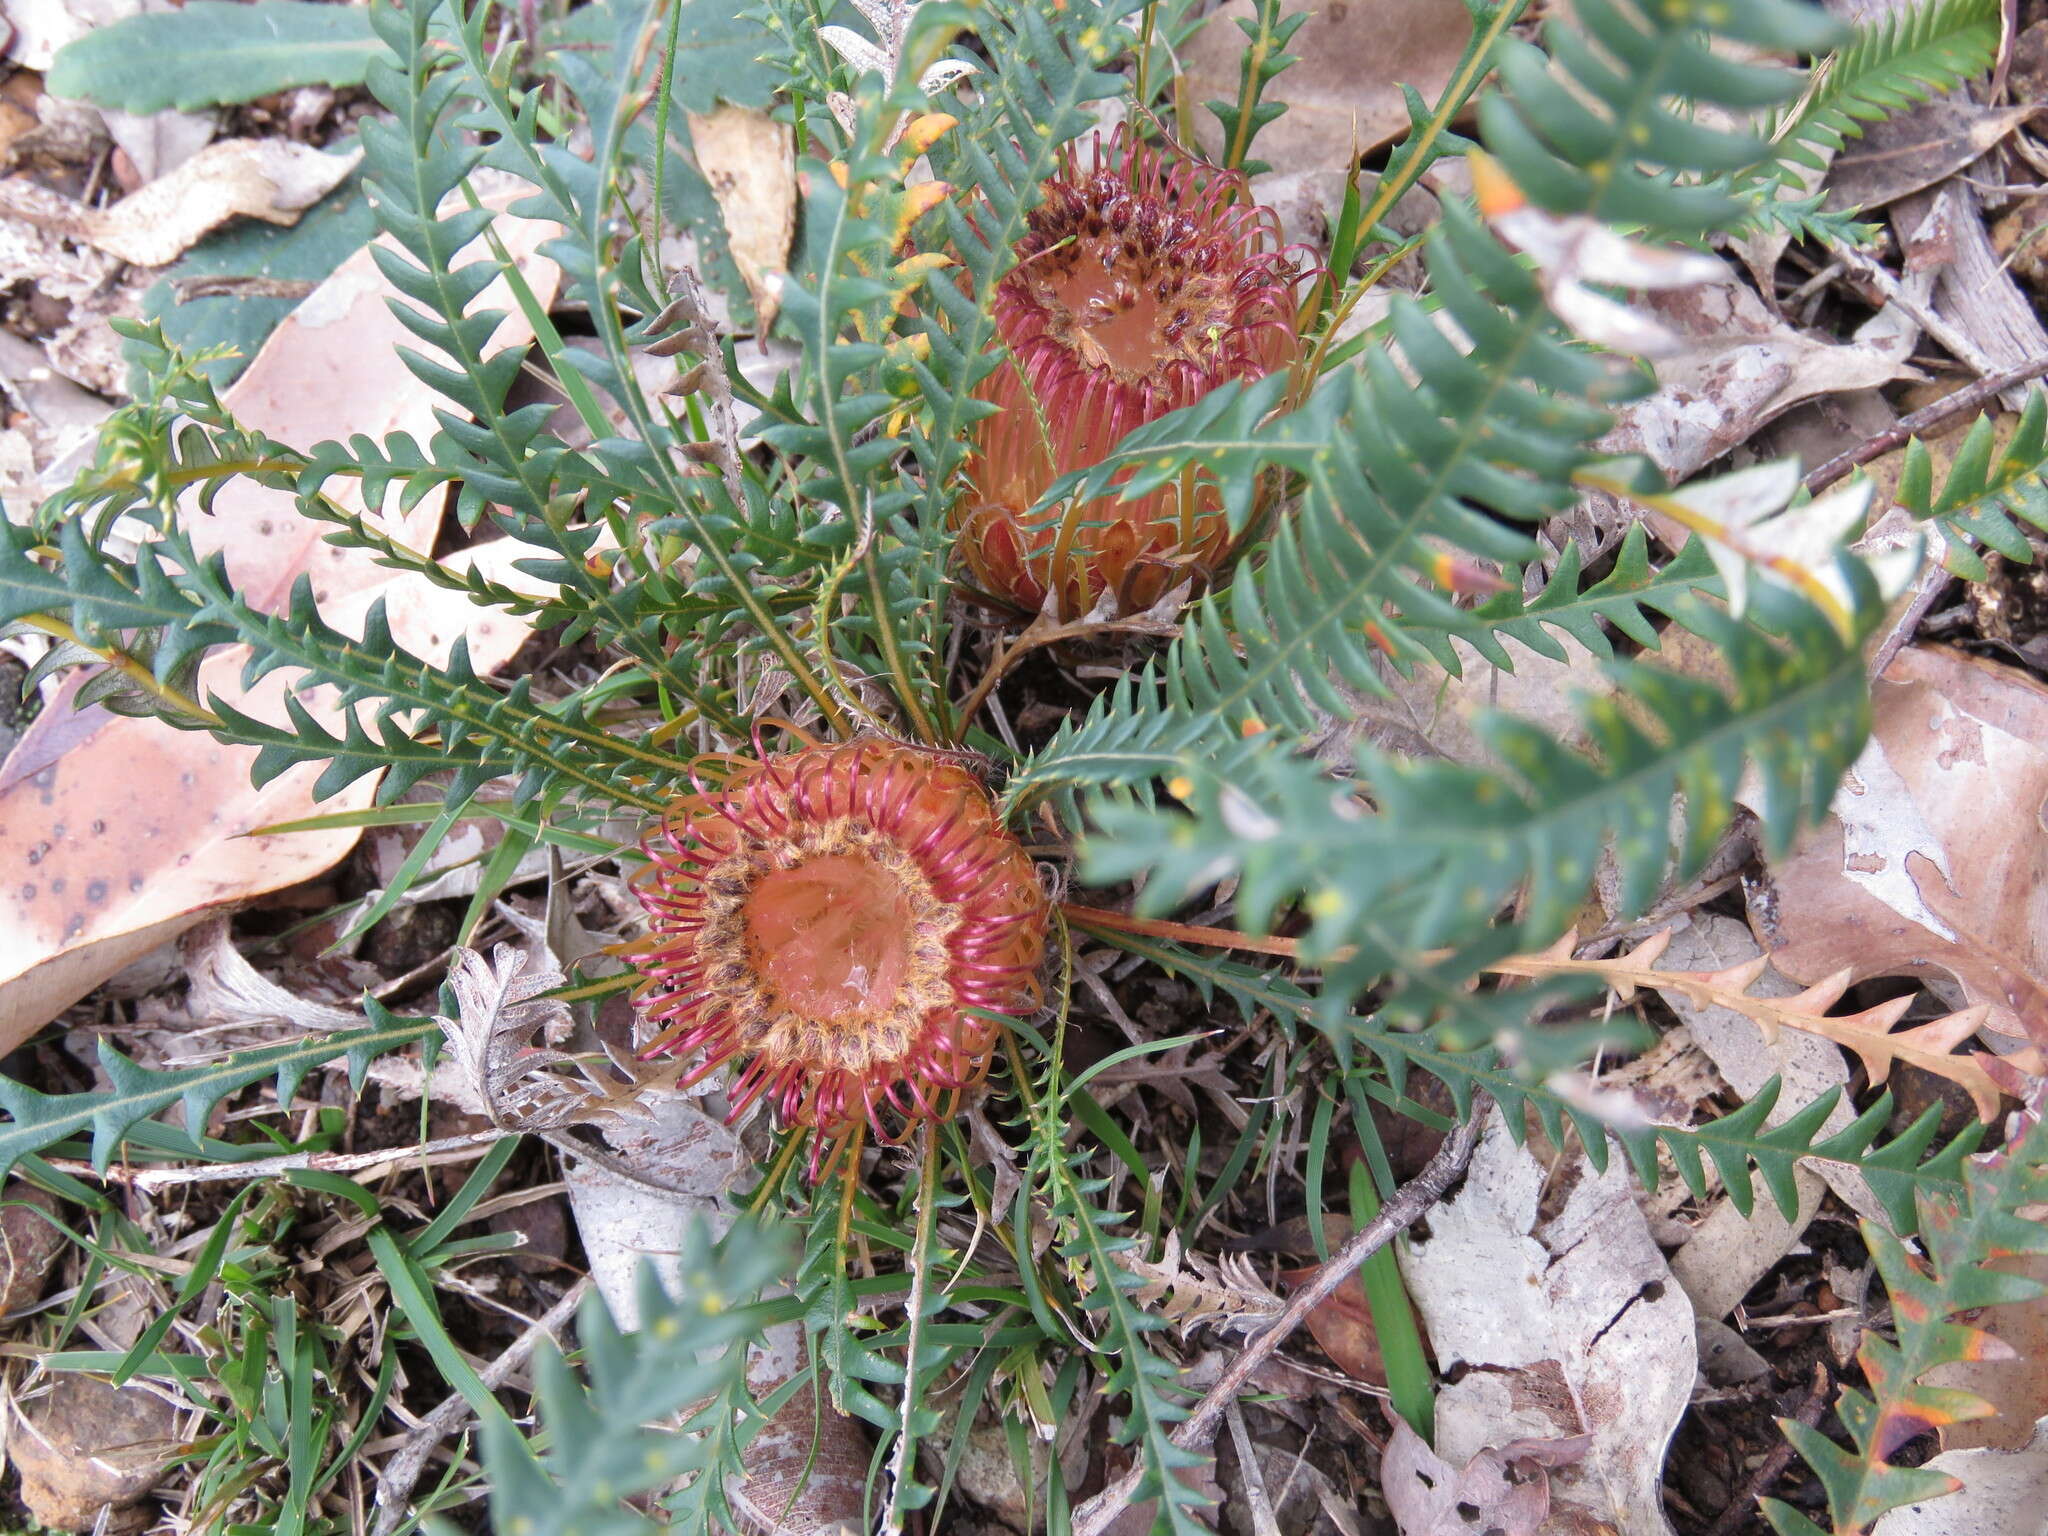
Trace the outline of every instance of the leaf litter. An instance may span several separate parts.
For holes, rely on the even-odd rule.
[[[1443,1372],[1466,1371],[1437,1395],[1435,1450],[1451,1466],[1467,1466],[1490,1449],[1507,1458],[1515,1442],[1581,1442],[1582,1457],[1549,1467],[1548,1500],[1622,1532],[1668,1531],[1662,1496],[1664,1450],[1691,1398],[1695,1363],[1693,1310],[1674,1281],[1634,1199],[1630,1174],[1618,1158],[1601,1175],[1575,1159],[1564,1164],[1564,1178],[1575,1181],[1560,1206],[1544,1214],[1545,1167],[1510,1137],[1505,1117],[1495,1110],[1461,1192],[1429,1214],[1429,1238],[1409,1243],[1400,1264]]]
[[[325,802],[312,796],[317,766],[297,766],[258,789],[248,779],[253,754],[146,719],[73,709],[56,700],[0,768],[0,827],[33,828],[32,835],[0,832],[0,1016],[8,1043],[17,1043],[114,972],[184,930],[207,911],[306,880],[334,864],[356,844],[355,829],[249,836],[256,829],[367,805],[376,783],[365,779]],[[404,329],[385,306],[390,290],[367,250],[343,263],[279,329],[224,397],[247,426],[287,440],[405,431],[432,436],[436,395],[405,368],[393,348]],[[319,525],[296,515],[292,496],[241,481],[215,499],[211,516],[194,524],[199,552],[222,551],[239,588],[259,607],[280,607],[294,582],[305,575],[337,624],[359,623],[373,600],[383,600],[396,644],[432,659],[466,636],[473,665],[485,675],[510,658],[527,637],[524,627],[500,615],[478,616],[465,596],[380,567],[365,553],[325,544]],[[285,680],[276,674],[243,693],[238,655],[224,654],[204,664],[199,690],[259,713],[279,708]],[[431,497],[386,523],[394,538],[417,549],[432,546],[444,501]],[[501,542],[473,547],[459,559],[512,586],[533,585],[514,565],[518,549]],[[506,220],[502,237],[532,265],[531,281],[551,293],[551,266],[532,255],[548,230],[529,221]],[[529,335],[514,312],[500,334]],[[333,718],[332,706],[310,697],[315,716]],[[110,868],[109,849],[123,849],[127,862]]]
[[[1666,1529],[1656,1498],[1664,1444],[1693,1384],[1689,1362],[1693,1302],[1701,1316],[1718,1309],[1743,1276],[1792,1261],[1827,1166],[1801,1170],[1801,1215],[1737,1261],[1717,1245],[1728,1205],[1719,1197],[1696,1220],[1692,1237],[1663,1270],[1628,1186],[1610,1173],[1595,1180],[1564,1151],[1564,1210],[1527,1198],[1529,1155],[1490,1135],[1484,1172],[1475,1172],[1463,1196],[1432,1219],[1431,1235],[1408,1255],[1411,1286],[1428,1323],[1455,1343],[1439,1363],[1474,1365],[1446,1397],[1443,1432],[1433,1453],[1397,1420],[1378,1474],[1402,1536],[1434,1530],[1467,1500],[1507,1531],[1539,1530],[1555,1510],[1627,1512],[1626,1531]],[[1751,1095],[1763,1076],[1785,1076],[1789,1091],[1773,1113],[1774,1121],[1836,1083],[1862,1092],[1907,1059],[1952,1076],[1976,1061],[1975,1042],[1963,1035],[1906,1047],[1875,1044],[1879,1031],[1832,1022],[1824,1035],[1802,1032],[1830,1007],[1809,997],[1804,1024],[1746,972],[1761,948],[1800,972],[1800,981],[1818,987],[1842,968],[1829,957],[1850,966],[1857,982],[1882,974],[1934,982],[1943,1002],[1917,1011],[1953,1019],[1980,1005],[1990,1006],[1992,1024],[2004,1024],[1993,997],[2004,995],[2011,1018],[2004,1045],[2029,1038],[2017,1002],[2040,975],[2024,945],[2004,948],[1996,898],[1983,896],[1972,909],[1988,922],[1982,934],[1955,927],[1953,913],[1971,889],[1945,839],[1951,830],[1932,805],[1969,808],[1983,828],[2038,825],[2006,798],[1985,799],[2025,756],[2011,752],[1976,763],[1940,763],[1940,778],[1919,778],[1919,755],[1907,750],[1902,768],[1886,746],[1883,762],[1870,761],[1858,782],[1888,797],[1889,811],[1838,806],[1844,847],[1820,854],[1817,872],[1803,867],[1812,845],[1776,873],[1774,916],[1753,919],[1765,944],[1744,946],[1729,926],[1743,903],[1728,900],[1676,935],[1661,956],[1643,945],[1610,962],[1590,954],[1583,958],[1641,1001],[1654,991],[1687,1023],[1690,1035],[1736,1094]],[[1926,339],[1902,306],[1887,309],[1849,340],[1786,318],[1775,294],[1724,281],[1706,289],[1684,289],[1641,305],[1636,316],[1678,338],[1679,348],[1659,366],[1660,391],[1626,413],[1613,445],[1647,452],[1668,470],[1688,472],[1743,448],[1770,419],[1812,400],[1869,390],[1911,377],[1926,351]],[[1463,40],[1450,28],[1429,25],[1441,7],[1390,4],[1325,7],[1293,45],[1315,67],[1285,78],[1302,86],[1284,126],[1312,129],[1308,150],[1277,155],[1278,130],[1260,148],[1291,166],[1301,160],[1332,166],[1348,163],[1353,145],[1367,150],[1403,125],[1398,97],[1374,100],[1366,77],[1382,70],[1389,48],[1412,50],[1417,60],[1408,77],[1429,95],[1431,70],[1447,70]],[[640,1257],[671,1252],[680,1208],[677,1201],[589,1160],[570,1160],[565,1175],[578,1215],[587,1260],[600,1288],[619,1302],[627,1295],[621,1278]],[[729,1174],[747,1161],[741,1143],[694,1103],[682,1103],[674,1121],[604,1132],[611,1152],[628,1169],[694,1186],[689,1209],[716,1211]],[[1219,1318],[1259,1316],[1272,1304],[1256,1269],[1240,1269],[1188,1249],[1166,1252],[1148,1277],[1148,1305],[1183,1323],[1196,1340]],[[1453,1255],[1441,1248],[1438,1269],[1427,1267],[1428,1250],[1446,1239],[1446,1227],[1474,1252],[1521,1268],[1541,1295],[1504,1327],[1498,1319],[1460,1318],[1457,1288],[1442,1277]],[[195,979],[214,990],[205,995],[221,1015],[254,1020],[258,1008],[285,1006],[293,992],[252,989],[227,958],[235,953],[231,931],[218,920],[201,931],[190,955]],[[22,270],[37,268],[82,291],[99,288],[112,271],[86,236],[7,222],[0,235],[23,241]],[[229,558],[271,563],[278,593],[298,569],[310,566],[323,587],[340,590],[358,573],[323,568],[321,547],[293,550],[288,539],[262,532],[259,520],[223,527]],[[746,279],[752,289],[786,260],[790,231],[781,180],[789,173],[784,145],[753,166],[767,187],[754,201],[758,250]],[[379,296],[365,291],[336,304],[328,323],[294,322],[275,356],[278,363],[330,361],[338,340],[380,313]],[[1200,94],[1227,96],[1235,90],[1236,55],[1224,51],[1220,72],[1202,75],[1204,48],[1237,46],[1231,15],[1252,9],[1241,2],[1210,22],[1191,55],[1190,81]],[[1566,685],[1588,680],[1582,656],[1569,665],[1539,666],[1529,657],[1526,694],[1516,700],[1539,718],[1553,715]],[[1912,923],[1905,940],[1873,938],[1869,927],[1844,937],[1855,898],[1875,899],[1884,910]],[[126,737],[36,738],[43,771],[73,751],[112,749]],[[1830,1003],[1883,1017],[1888,1040],[1902,1010],[1860,993],[1838,993]],[[1662,1280],[1685,1277],[1692,1244],[1701,1244],[1691,1266],[1719,1273],[1711,1300]],[[1574,515],[1577,527],[1598,523],[1593,551],[1624,531],[1591,500]],[[1439,718],[1462,721],[1472,697],[1500,700],[1499,682],[1473,666],[1480,682]],[[2025,131],[2017,112],[1988,123],[1982,115],[1958,129],[1972,145],[1994,125],[2003,133]],[[1401,1502],[1402,1480],[1415,1468],[1437,1485],[1426,1505]],[[1983,723],[1990,705],[1953,706],[1945,683],[1927,682],[1928,708],[1954,707]],[[261,894],[266,880],[301,878],[322,864],[315,856],[294,876],[279,868],[251,880],[238,898]],[[269,386],[285,399],[322,386],[285,371]],[[241,794],[234,773],[224,770],[206,791],[231,807]],[[809,1451],[808,1417],[788,1427],[793,1469]],[[856,1488],[866,1468],[857,1442],[844,1448],[845,1472]],[[431,509],[405,531],[422,549],[432,545]],[[1908,650],[1880,690],[1929,663]],[[1332,1327],[1323,1352],[1349,1370],[1341,1330]],[[1991,836],[1961,849],[1964,872],[1976,870]],[[1248,1193],[1227,1207],[1235,1219],[1256,1215],[1257,1199]],[[1587,1274],[1579,1266],[1612,1249],[1611,1273]],[[1864,1210],[1851,1180],[1831,1186],[1851,1209]],[[1907,1526],[1883,1526],[1884,1536],[1973,1526]],[[1972,696],[2005,691],[1988,677],[1959,691]],[[1930,249],[1944,238],[1938,220],[1915,238]],[[2032,738],[2001,713],[1999,729],[2023,742]],[[1909,302],[1928,301],[1910,273],[1903,286]],[[452,636],[466,616],[456,609],[445,636],[429,625],[436,642]],[[196,850],[211,864],[227,844],[201,843]],[[1266,1434],[1286,1420],[1246,1414]],[[246,817],[252,824],[285,818],[282,808]],[[2016,676],[2015,669],[1968,658],[1987,672]],[[197,899],[189,889],[174,890],[165,907]],[[1376,1490],[1354,1485],[1346,1495],[1366,1504]],[[1559,519],[1548,532],[1554,536],[1574,527],[1574,519]],[[365,396],[396,400],[389,389],[364,388]],[[1632,1433],[1642,1441],[1632,1452],[1616,1443]],[[841,1485],[843,1506],[858,1509],[858,1499]],[[1856,1050],[1860,1036],[1862,1056],[1844,1056],[1837,1038]],[[1601,1395],[1619,1378],[1622,1401]],[[1891,971],[1862,970],[1872,962],[1903,965]],[[502,987],[506,972],[502,960],[490,985]],[[1461,756],[1465,747],[1448,740],[1439,747]],[[1816,898],[1803,882],[1810,873],[1822,892]],[[1929,1021],[1915,1016],[1906,1029],[1925,1029]],[[1885,859],[1884,870],[1850,867]],[[1962,955],[1939,949],[1942,941],[1957,943]],[[1466,1202],[1463,1229],[1451,1214]],[[1311,85],[1315,73],[1333,77],[1325,86]],[[1438,1495],[1447,1488],[1459,1496],[1446,1505]],[[725,209],[729,222],[738,222],[737,203]],[[85,249],[70,249],[65,240],[86,239]],[[2008,857],[2023,864],[2026,851],[2015,848]],[[1633,1301],[1615,1302],[1630,1283]],[[505,634],[498,639],[509,649],[519,637]],[[97,381],[114,378],[101,363]],[[1234,1493],[1233,1519],[1244,1502]],[[1787,1245],[1772,1259],[1770,1245]],[[313,435],[342,435],[332,427]],[[1249,1094],[1252,1078],[1237,1085]]]

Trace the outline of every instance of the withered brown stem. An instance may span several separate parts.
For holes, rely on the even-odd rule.
[[[1984,377],[1900,419],[1893,426],[1818,466],[1804,478],[1804,489],[1816,495],[1862,465],[1904,445],[1914,435],[1927,431],[1955,416],[1974,409],[2016,385],[2048,375],[2048,357],[2040,357],[2000,373]]]
[[[1064,901],[1060,907],[1071,921],[1083,926],[1217,948],[1234,949],[1291,958],[1298,958],[1298,941],[1290,938],[1253,936],[1232,930],[1136,917],[1131,915]]]

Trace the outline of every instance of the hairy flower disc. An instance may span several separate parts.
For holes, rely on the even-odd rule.
[[[1008,1012],[1035,1005],[1048,908],[1029,857],[997,820],[986,792],[970,773],[925,753],[872,741],[743,761],[721,790],[694,796],[670,815],[636,885],[651,928],[629,953],[643,977],[637,1003],[652,1032],[648,1054],[702,1054],[691,1081],[731,1060],[748,1059],[727,1090],[736,1115],[765,1094],[787,1124],[836,1135],[864,1122],[886,1135],[885,1116],[898,1124],[953,1114],[960,1093],[982,1080],[995,1042],[995,1027],[969,1010]]]
[[[1028,512],[1056,477],[1098,463],[1131,429],[1193,403],[1221,383],[1262,377],[1299,359],[1292,288],[1298,270],[1271,210],[1252,205],[1242,177],[1135,144],[1121,128],[1106,146],[1097,136],[1084,156],[1071,146],[1017,247],[1018,265],[998,284],[993,313],[1007,355],[976,392],[999,410],[978,423],[966,492],[954,515],[967,565],[979,586],[1021,607],[1037,610],[1055,588],[1060,616],[1077,617],[1110,591],[1125,611],[1148,606],[1181,580],[1211,575],[1230,538],[1215,488],[1189,480],[1130,503],[1100,501],[1077,511]]]

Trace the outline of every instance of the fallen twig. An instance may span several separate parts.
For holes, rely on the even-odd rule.
[[[391,1536],[404,1521],[411,1493],[436,1447],[471,1416],[469,1404],[458,1394],[452,1394],[422,1418],[403,1444],[385,1463],[379,1474],[376,1498],[378,1514],[373,1536]],[[543,1340],[553,1339],[570,1321],[592,1283],[587,1276],[578,1280],[543,1316],[532,1323],[497,1357],[478,1372],[485,1386],[495,1390],[527,1361]]]
[[[1220,1418],[1250,1378],[1319,1305],[1355,1274],[1364,1261],[1436,1204],[1471,1163],[1491,1102],[1487,1094],[1477,1093],[1467,1119],[1450,1134],[1422,1172],[1395,1192],[1374,1219],[1362,1227],[1295,1293],[1270,1327],[1249,1339],[1226,1373],[1213,1385],[1171,1437],[1176,1445],[1189,1450],[1207,1444]],[[1079,1508],[1073,1522],[1074,1536],[1100,1536],[1129,1503],[1143,1476],[1141,1463]]]
[[[1866,673],[1873,682],[1881,678],[1901,649],[1915,638],[1922,623],[1955,578],[1952,572],[1938,564],[1930,564],[1918,580],[1912,597],[1900,611],[1890,630],[1871,654]]]
[[[1930,430],[1953,417],[1978,408],[2006,390],[2048,374],[2048,357],[2042,357],[1971,383],[1921,409],[1904,416],[1891,427],[1827,461],[1808,473],[1803,482],[1806,491],[1816,494],[1845,477],[1850,471],[1904,445],[1912,437]]]
[[[421,1144],[354,1153],[291,1153],[252,1161],[154,1167],[111,1167],[101,1171],[88,1162],[69,1159],[50,1159],[51,1166],[69,1174],[127,1186],[147,1193],[177,1185],[214,1182],[243,1182],[303,1169],[346,1173],[387,1165],[421,1166],[474,1159],[508,1135],[496,1129],[432,1140]]]

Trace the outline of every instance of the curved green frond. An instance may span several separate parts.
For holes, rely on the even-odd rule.
[[[1990,1267],[1993,1260],[2048,1254],[2048,1226],[2022,1212],[2048,1199],[2048,1122],[2029,1115],[2015,1143],[1964,1167],[1960,1191],[1928,1191],[1920,1197],[1918,1226],[1924,1256],[1910,1251],[1900,1237],[1867,1220],[1861,1228],[1891,1300],[1892,1338],[1868,1330],[1857,1355],[1870,1391],[1845,1386],[1835,1407],[1854,1444],[1846,1450],[1816,1429],[1784,1417],[1779,1426],[1818,1476],[1826,1492],[1835,1536],[1861,1536],[1887,1511],[1961,1490],[1961,1483],[1944,1473],[1893,1461],[1900,1448],[1931,1431],[1993,1415],[1995,1407],[1971,1391],[1931,1384],[1927,1375],[1941,1365],[1992,1358],[2000,1343],[1978,1326],[1980,1309],[2039,1300],[2048,1286],[2026,1274]],[[1764,1510],[1780,1533],[1813,1528],[1779,1501],[1766,1501]]]
[[[1794,165],[1820,170],[1848,138],[1861,136],[1865,126],[1952,89],[1989,68],[1999,45],[2001,24],[1999,0],[1924,0],[1919,4],[1891,11],[1856,29],[1849,41],[1818,65],[1799,101],[1773,124],[1769,136],[1777,157],[1776,175],[1788,185],[1799,184]]]
[[[656,1527],[625,1501],[685,1477],[723,1477],[716,1435],[744,1372],[748,1345],[768,1321],[754,1301],[780,1274],[788,1254],[775,1236],[742,1223],[714,1244],[698,1222],[679,1233],[676,1288],[666,1288],[651,1262],[639,1269],[636,1290],[639,1328],[623,1334],[598,1292],[590,1293],[577,1316],[576,1339],[583,1377],[581,1382],[552,1343],[543,1343],[534,1367],[537,1414],[546,1432],[545,1449],[537,1455],[506,1418],[485,1417],[480,1435],[495,1527],[499,1532],[577,1532],[640,1536]]]
[[[1330,777],[1316,762],[1274,753],[1241,754],[1221,767],[1200,752],[1185,754],[1174,771],[1184,810],[1100,798],[1090,809],[1097,830],[1083,844],[1083,871],[1096,882],[1146,877],[1142,908],[1157,913],[1224,878],[1236,878],[1239,924],[1263,933],[1282,909],[1298,902],[1312,918],[1302,957],[1327,964],[1334,993],[1354,992],[1382,975],[1437,970],[1420,957],[1439,946],[1541,947],[1562,932],[1582,901],[1604,849],[1619,873],[1619,909],[1640,912],[1666,878],[1686,879],[1708,855],[1733,812],[1737,783],[1753,768],[1762,782],[1755,805],[1773,849],[1820,816],[1867,735],[1869,705],[1859,647],[1809,604],[1779,587],[1758,593],[1758,616],[1772,634],[1701,608],[1687,621],[1720,649],[1732,678],[1732,692],[1643,662],[1609,664],[1618,692],[1578,706],[1591,751],[1577,753],[1515,716],[1485,716],[1477,728],[1497,765],[1398,760],[1361,750],[1358,787]],[[1850,565],[1866,624],[1878,608],[1868,574]],[[1670,834],[1674,801],[1683,808],[1684,830],[1675,851]],[[1494,919],[1512,901],[1520,919],[1503,927]]]
[[[1492,664],[1512,672],[1512,656],[1498,643],[1501,637],[1513,639],[1542,656],[1563,661],[1568,654],[1549,632],[1554,628],[1605,660],[1614,655],[1613,630],[1640,648],[1655,650],[1660,640],[1651,613],[1681,620],[1688,614],[1709,611],[1685,600],[1698,593],[1719,595],[1719,582],[1704,544],[1695,539],[1660,568],[1650,565],[1646,525],[1634,522],[1615,551],[1613,568],[1597,582],[1580,587],[1581,559],[1576,543],[1568,543],[1558,557],[1549,580],[1535,598],[1522,598],[1519,570],[1505,571],[1508,588],[1475,609],[1458,611],[1455,617],[1412,623],[1408,632],[1455,676],[1463,666],[1450,640],[1464,641]]]
[[[360,1085],[374,1057],[419,1042],[436,1032],[430,1021],[392,1016],[372,1001],[366,1004],[372,1024],[367,1029],[311,1037],[237,1054],[207,1066],[160,1070],[144,1067],[102,1041],[99,1060],[110,1087],[78,1094],[48,1095],[9,1078],[0,1077],[0,1107],[9,1117],[0,1128],[0,1173],[72,1136],[90,1134],[93,1166],[104,1170],[138,1124],[181,1104],[187,1136],[196,1148],[212,1113],[227,1094],[267,1081],[274,1082],[279,1105],[288,1104],[311,1069],[345,1059],[353,1082]]]

